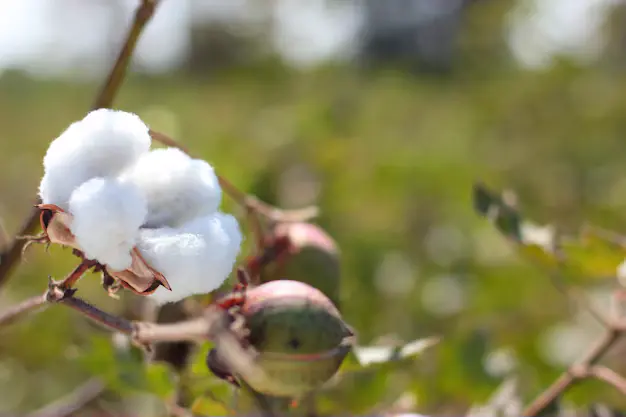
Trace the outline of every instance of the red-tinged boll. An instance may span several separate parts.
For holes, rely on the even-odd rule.
[[[348,334],[348,329],[337,308],[328,297],[319,290],[305,283],[291,280],[276,280],[246,291],[245,301],[240,311],[246,320],[247,326],[250,331],[249,342],[261,352],[308,354],[314,354],[337,347]]]
[[[341,269],[340,260],[340,252],[335,242],[323,229],[316,225],[308,223],[282,223],[275,227],[272,235],[275,240],[287,238],[290,243],[291,251],[264,269],[261,281],[265,282],[283,279],[287,277],[310,285],[317,288],[327,296],[335,305],[339,306]]]
[[[248,290],[240,312],[244,319],[249,333],[246,340],[258,353],[256,363],[263,371],[270,381],[244,381],[258,392],[275,397],[300,397],[319,388],[335,375],[344,359],[351,349],[351,338],[354,334],[344,321],[334,304],[321,291],[302,282],[287,280],[276,280]],[[217,376],[228,374],[213,357],[213,363],[209,361],[209,368],[218,370]]]
[[[329,380],[338,370],[349,350],[343,344],[346,338],[354,335],[330,299],[319,290],[302,282],[287,280],[279,280],[267,283],[248,291],[241,311],[250,332],[248,339],[250,343],[260,354],[258,362],[269,378],[281,382],[272,387],[262,386],[252,388],[269,395],[290,397],[302,395],[317,388]]]

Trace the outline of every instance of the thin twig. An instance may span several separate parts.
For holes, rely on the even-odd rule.
[[[188,155],[192,155],[191,154],[190,150],[172,138],[165,134],[154,130],[150,130],[149,133],[152,139],[166,146],[179,149],[184,152]]]
[[[81,299],[73,296],[74,290],[66,290],[59,295],[59,288],[54,288],[58,291],[49,291],[47,299],[51,301],[57,301],[62,305],[68,306],[107,328],[130,335],[135,343],[144,346],[159,342],[205,341],[210,340],[214,342],[215,347],[219,352],[220,358],[228,368],[241,377],[256,386],[267,386],[270,382],[268,376],[256,365],[253,352],[244,349],[230,329],[230,321],[225,312],[216,307],[208,307],[202,317],[173,324],[159,324],[146,322],[130,321],[103,311]]]
[[[89,403],[97,398],[105,389],[105,385],[101,380],[93,378],[80,386],[71,393],[64,397],[38,410],[26,415],[26,417],[69,417],[84,407]]]
[[[126,69],[133,53],[140,35],[154,12],[157,2],[156,0],[142,0],[135,14],[134,20],[128,34],[123,46],[112,69],[99,93],[94,101],[92,109],[96,109],[111,106],[118,92],[122,82],[126,74]],[[27,241],[15,238],[7,249],[0,253],[0,287],[7,281],[13,268],[19,263],[23,248]],[[20,229],[18,236],[26,236],[33,235],[39,224],[39,211],[34,207]],[[34,205],[41,203],[38,198]]]
[[[132,334],[134,328],[132,322],[122,318],[103,311],[83,300],[72,296],[61,298],[60,303],[74,309],[93,321],[100,324],[104,327],[129,335]]]
[[[593,366],[589,371],[589,375],[597,379],[605,382],[611,385],[619,391],[624,395],[626,395],[626,379],[622,376],[613,370],[603,366]]]
[[[535,416],[559,398],[565,391],[569,389],[581,380],[589,376],[590,370],[595,363],[601,359],[604,355],[621,336],[621,331],[615,326],[606,329],[602,337],[582,358],[579,362],[573,365],[565,372],[551,385],[545,390],[527,406],[523,413],[524,417],[531,417]]]
[[[62,289],[58,283],[51,281],[51,287],[44,296],[40,296],[37,300],[27,300],[26,307],[14,308],[12,314],[4,314],[5,320],[9,320],[24,312],[46,303],[58,303],[69,307],[102,326],[131,336],[134,342],[145,347],[157,342],[213,341],[225,365],[236,374],[258,386],[268,385],[270,380],[264,372],[256,365],[253,352],[246,350],[229,328],[231,322],[225,312],[218,308],[213,306],[206,309],[205,314],[200,318],[169,324],[160,324],[127,320],[121,317],[105,312],[83,300],[74,296],[75,290],[71,289]]]
[[[73,288],[76,283],[81,279],[83,275],[91,269],[99,265],[97,261],[84,259],[80,253],[81,261],[77,267],[60,282],[54,284],[59,286],[60,289],[65,290]]]
[[[49,278],[48,290],[42,295],[35,296],[28,299],[0,314],[0,327],[10,324],[32,312],[39,309],[43,310],[48,302],[53,301],[59,301],[66,296],[66,291],[71,289],[71,286],[86,272],[95,265],[94,261],[84,260],[61,281],[57,282]]]
[[[0,327],[8,325],[18,320],[39,309],[43,309],[47,307],[47,300],[45,295],[38,295],[25,300],[1,313],[0,314]]]
[[[125,41],[107,78],[93,105],[93,109],[108,107],[112,104],[116,95],[120,88],[122,83],[126,76],[128,66],[141,34],[146,25],[153,15],[157,5],[157,0],[141,0],[141,3],[135,13],[134,20],[126,37]]]
[[[141,344],[147,344],[167,342],[189,342],[206,341],[213,325],[213,321],[219,318],[206,316],[190,320],[174,323],[161,324],[148,322],[133,322],[131,332],[135,341]]]

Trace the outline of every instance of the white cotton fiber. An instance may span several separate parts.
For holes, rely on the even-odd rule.
[[[135,184],[144,193],[148,206],[148,215],[146,227],[157,228],[166,226],[171,227],[179,227],[194,218],[211,214],[217,211],[221,198],[221,191],[214,169],[205,161],[191,158],[179,149],[172,148],[154,150],[141,156],[135,164],[121,176],[122,180]]]
[[[79,177],[85,176],[70,167],[59,167],[45,172],[39,186],[39,194],[44,204],[55,204],[67,212],[69,209],[69,197],[79,183]]]
[[[78,244],[88,259],[95,259],[115,270],[123,270],[131,266],[131,251],[135,245],[140,226],[144,223],[147,213],[147,207],[142,195],[136,188],[129,184],[124,184],[114,179],[94,178],[79,186],[71,195],[69,203],[69,212],[74,216],[70,229],[75,236]]]
[[[91,112],[83,119],[70,125],[62,134],[51,143],[43,161],[45,173],[40,186],[40,195],[44,203],[57,205],[66,210],[71,191],[90,178],[115,176],[135,162],[143,154],[149,151],[151,140],[148,128],[136,114],[107,109],[100,109]]]
[[[177,301],[195,294],[206,294],[218,288],[225,280],[233,269],[242,241],[242,235],[237,221],[233,216],[221,213],[214,214],[192,220],[180,228],[142,229],[137,246],[145,260],[154,268],[163,274],[172,287],[172,292],[160,287],[151,295],[158,304]]]

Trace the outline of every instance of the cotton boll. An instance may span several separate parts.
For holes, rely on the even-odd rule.
[[[43,176],[39,186],[39,194],[44,204],[54,204],[66,211],[69,211],[69,197],[74,190],[81,176],[77,171],[68,168],[58,167],[60,168],[47,171]]]
[[[211,214],[217,211],[221,198],[221,191],[214,169],[205,161],[191,158],[179,149],[173,148],[157,149],[145,154],[127,171],[121,177],[123,181],[132,183],[139,187],[146,197],[148,206],[148,215],[146,227],[155,228],[166,226],[171,227],[178,227],[194,218]]]
[[[114,179],[107,179],[98,177],[90,180],[79,186],[71,195],[69,203],[69,211],[74,217],[70,228],[83,252],[88,259],[95,259],[101,263],[107,265],[114,270],[123,270],[131,266],[131,251],[135,245],[139,229],[144,222],[147,214],[146,203],[138,189],[128,184],[124,184]]]
[[[138,159],[140,155],[149,151],[151,140],[148,128],[136,114],[110,109],[98,109],[87,114],[82,120],[73,123],[56,139],[52,142],[44,159],[44,166],[46,170],[60,165],[65,166],[70,162],[76,162],[77,157],[89,157],[91,162],[100,162],[93,170],[103,170],[109,173],[116,174]],[[97,173],[93,176],[103,176],[103,173]]]
[[[81,144],[81,138],[84,134],[84,125],[79,121],[78,121],[73,123],[55,139],[51,142],[45,155],[43,161],[44,170],[46,171],[52,168],[67,165],[67,161],[74,158],[75,149]]]
[[[151,140],[148,127],[135,114],[107,109],[100,109],[90,113],[83,119],[70,125],[60,136],[51,143],[43,161],[45,173],[40,188],[40,195],[44,203],[66,207],[70,195],[74,188],[91,178],[115,176],[135,162],[143,154],[149,151]]]
[[[177,301],[195,294],[206,294],[218,288],[225,280],[233,269],[242,241],[242,236],[238,223],[233,216],[221,213],[214,214],[192,220],[180,228],[142,229],[137,247],[144,258],[151,266],[163,274],[171,285],[172,291],[162,288],[157,289],[152,295],[153,299],[160,304]]]

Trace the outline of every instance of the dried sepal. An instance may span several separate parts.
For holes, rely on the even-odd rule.
[[[120,285],[140,295],[150,295],[161,285],[171,291],[171,287],[166,278],[158,271],[149,265],[136,247],[131,252],[131,266],[124,270],[114,270],[106,265],[101,265],[100,269],[104,272],[103,285],[110,295],[114,295]],[[81,249],[71,231],[73,216],[54,204],[41,204],[37,206],[41,212],[40,217],[40,223],[43,231],[42,240],[45,236],[45,242],[71,247],[80,253]]]
[[[161,285],[171,291],[171,287],[166,278],[158,271],[150,266],[145,260],[137,248],[134,248],[131,253],[132,259],[131,267],[122,271],[116,271],[106,267],[107,273],[119,281],[126,288],[140,295],[148,295],[153,293]]]
[[[44,234],[49,242],[71,247],[75,249],[80,249],[73,234],[70,229],[72,221],[72,216],[56,205],[52,204],[41,204],[36,207],[41,211],[40,218],[40,223]]]

